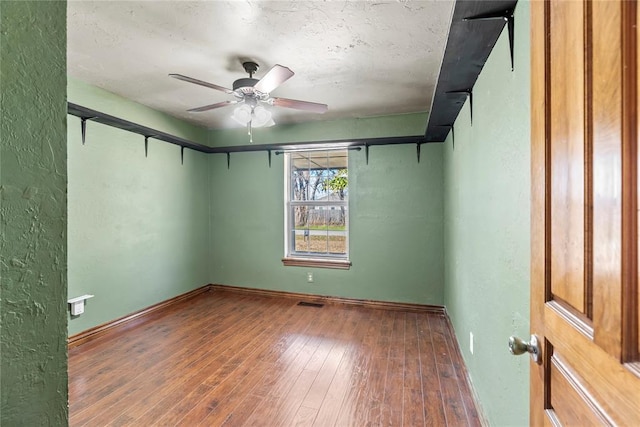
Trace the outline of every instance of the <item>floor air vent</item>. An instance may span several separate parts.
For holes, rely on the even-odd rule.
[[[297,305],[301,306],[305,306],[312,307],[320,308],[324,306],[324,304],[320,303],[308,302],[302,301],[297,304]]]

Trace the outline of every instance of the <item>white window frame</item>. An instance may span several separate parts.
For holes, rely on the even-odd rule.
[[[294,152],[285,152],[284,161],[284,254],[283,265],[343,269],[349,269],[351,264],[349,260],[350,230],[349,220],[350,214],[349,203],[349,199],[342,201],[323,201],[313,200],[297,201],[291,200],[292,196],[291,179],[291,155]],[[294,250],[293,233],[291,232],[295,227],[292,211],[295,206],[344,206],[346,209],[346,216],[345,220],[346,230],[345,254],[328,254],[297,252]],[[324,148],[321,150],[296,150],[296,152],[329,151],[345,151],[347,158],[347,172],[349,169],[349,159],[348,150],[342,146],[338,148]]]

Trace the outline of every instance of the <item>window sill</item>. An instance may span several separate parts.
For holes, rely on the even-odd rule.
[[[314,258],[316,259],[304,258],[283,258],[282,261],[284,266],[309,267],[321,268],[340,269],[346,270],[350,269],[351,262],[347,260],[327,259],[322,259]]]

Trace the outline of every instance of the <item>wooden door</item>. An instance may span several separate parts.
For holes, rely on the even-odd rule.
[[[542,343],[542,364],[531,363],[531,425],[594,425],[603,424],[640,426],[640,388],[638,268],[638,98],[638,7],[634,1],[611,0],[607,1],[531,1],[532,51],[532,245],[531,330]]]

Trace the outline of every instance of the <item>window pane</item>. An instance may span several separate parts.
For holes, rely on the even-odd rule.
[[[346,229],[347,208],[344,206],[328,206],[327,224],[329,229],[340,231],[345,231]]]
[[[303,206],[296,206],[293,208],[294,214],[294,223],[295,229],[300,230],[308,228],[307,225],[309,213],[309,207],[305,205]]]
[[[292,172],[291,183],[291,199],[295,201],[303,201],[308,200],[308,192],[309,174],[308,170],[295,170]]]
[[[312,170],[310,172],[309,189],[308,193],[309,197],[308,200],[321,200],[324,193],[323,184],[325,180],[324,175],[324,170]]]
[[[309,252],[309,229],[308,224],[309,210],[309,206],[297,206],[293,208],[294,222],[294,231],[293,229],[294,237],[293,241],[294,243],[294,251],[299,252]]]
[[[300,152],[298,153],[291,153],[291,165],[293,170],[298,169],[306,170],[309,169],[309,159],[307,153]]]
[[[327,212],[327,229],[329,244],[329,253],[345,255],[347,252],[347,233],[348,233],[346,221],[347,215],[347,208],[344,206],[329,206]]]
[[[295,225],[295,230],[294,251],[322,255],[328,255],[332,254],[341,255],[346,255],[347,251],[346,238],[348,230],[346,224],[347,208],[343,206],[337,206],[295,206],[293,209],[296,220]]]
[[[328,197],[330,201],[341,201],[348,200],[348,175],[346,167],[345,169],[328,169],[328,175],[325,187],[329,193]]]

